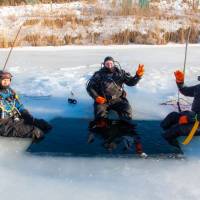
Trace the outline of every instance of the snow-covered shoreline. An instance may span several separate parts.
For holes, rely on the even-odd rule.
[[[147,48],[151,49],[158,48],[185,48],[185,44],[182,44],[170,43],[166,45],[142,45],[138,44],[122,45],[73,45],[55,46],[46,46],[30,47],[32,46],[24,47],[14,47],[14,49],[13,51],[49,51],[59,51],[68,50],[73,49],[71,50],[89,49],[93,50],[106,49],[111,49],[115,50],[116,48],[119,49],[136,49]],[[187,48],[194,47],[200,47],[200,44],[189,44],[189,47]],[[8,51],[11,49],[9,48],[0,48],[0,51],[5,52],[3,51]]]
[[[194,14],[189,5],[186,5],[182,0],[162,1],[158,3],[154,3],[150,4],[149,12],[141,10],[132,11],[132,14],[122,14],[120,10],[123,5],[119,2],[114,6],[111,2],[107,2],[103,0],[99,0],[95,3],[88,3],[80,1],[60,4],[44,4],[9,7],[0,7],[0,46],[5,48],[11,45],[16,33],[22,24],[22,30],[18,39],[17,46],[37,46],[50,45],[54,46],[65,45],[84,45],[93,44],[97,45],[120,44],[166,44],[170,42],[180,43],[184,43],[184,37],[187,33],[188,27],[191,27],[192,33],[191,42],[195,43],[199,43],[199,33],[200,27],[199,14],[199,10],[197,9]]]

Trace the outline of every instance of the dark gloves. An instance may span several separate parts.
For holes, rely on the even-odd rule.
[[[44,132],[47,132],[51,130],[52,128],[52,126],[46,121],[42,119],[34,119],[34,125],[40,129]]]
[[[27,111],[29,110],[23,110],[21,113],[21,115],[25,122],[26,123],[30,125],[33,125],[34,121],[34,119],[32,115]]]
[[[43,131],[43,132],[47,132],[52,129],[52,127],[49,123],[42,119],[37,119],[32,116],[28,111],[29,110],[23,110],[21,113],[21,115],[24,120],[26,124],[33,125],[37,127]]]

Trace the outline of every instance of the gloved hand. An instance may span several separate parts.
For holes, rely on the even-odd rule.
[[[101,104],[107,103],[106,102],[107,100],[103,97],[101,96],[99,96],[95,99],[96,103]]]
[[[178,70],[174,72],[174,73],[176,80],[177,83],[184,83],[184,73],[182,71]]]
[[[43,131],[46,132],[50,131],[52,128],[52,126],[46,121],[42,119],[34,119],[34,124],[32,125],[34,125]]]
[[[142,77],[144,73],[144,65],[143,64],[139,64],[138,68],[136,72],[137,76]]]
[[[32,116],[28,111],[29,110],[23,110],[21,113],[21,115],[24,120],[26,124],[33,125],[37,127],[42,130],[42,131],[47,132],[52,129],[52,127],[49,123],[42,119],[37,119]]]
[[[189,120],[187,116],[185,115],[183,115],[179,117],[179,123],[180,125],[187,124],[188,124]]]

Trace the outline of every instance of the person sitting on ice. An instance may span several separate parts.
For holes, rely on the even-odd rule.
[[[10,87],[12,76],[9,72],[4,71],[0,71],[0,136],[11,137],[31,138],[36,139],[40,139],[45,135],[43,134],[47,132],[52,128],[50,124],[48,124],[45,120],[41,119],[37,119],[32,116],[24,107],[20,102],[18,97],[13,89],[10,88]]]
[[[144,65],[139,65],[135,76],[131,76],[130,74],[119,68],[115,64],[115,60],[109,56],[104,59],[103,66],[99,71],[95,72],[89,81],[87,85],[87,91],[90,96],[94,99],[94,112],[95,118],[100,126],[106,124],[108,117],[108,111],[113,110],[117,112],[121,120],[128,121],[132,119],[132,110],[130,105],[126,97],[126,93],[123,87],[123,83],[129,86],[135,86],[139,81],[142,77],[144,73]]]
[[[195,85],[189,87],[184,84],[184,73],[178,70],[174,72],[176,80],[177,85],[180,92],[184,95],[190,97],[194,97],[191,111],[173,112],[167,115],[165,119],[161,122],[161,126],[164,130],[165,131],[163,135],[166,140],[172,145],[179,147],[178,143],[176,139],[179,136],[187,136],[190,132],[193,126],[196,119],[199,120],[200,118],[200,84]],[[196,134],[200,134],[198,130]]]

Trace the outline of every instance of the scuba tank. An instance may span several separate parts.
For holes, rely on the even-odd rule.
[[[1,119],[4,119],[5,117],[5,113],[3,108],[1,106]]]
[[[0,101],[1,119],[9,118],[13,118],[15,121],[19,121],[20,119],[20,115],[21,115],[17,107],[16,108],[17,99],[16,94],[14,94],[12,90],[8,89],[7,88],[7,93],[1,93],[0,96]]]

